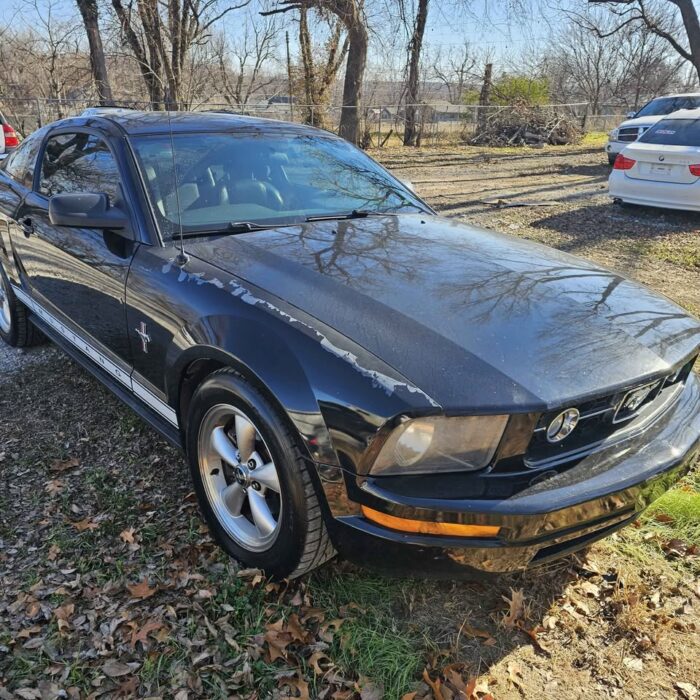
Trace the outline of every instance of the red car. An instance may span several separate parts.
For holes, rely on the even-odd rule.
[[[4,158],[9,153],[19,145],[19,136],[12,126],[8,123],[1,111],[0,114],[0,159]]]

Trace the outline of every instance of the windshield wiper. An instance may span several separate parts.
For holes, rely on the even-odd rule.
[[[271,225],[264,225],[246,221],[241,221],[237,222],[229,222],[227,229],[227,232],[232,233],[240,233],[264,230],[274,227]]]
[[[183,234],[185,238],[216,235],[237,234],[265,230],[273,228],[273,225],[264,225],[246,221],[231,222],[224,227],[213,229],[209,229],[197,231],[186,232]]]
[[[355,209],[348,213],[328,214],[315,215],[305,218],[306,222],[313,222],[333,220],[341,220],[365,218],[369,216],[379,216],[392,215],[392,213],[372,211],[360,209]]]

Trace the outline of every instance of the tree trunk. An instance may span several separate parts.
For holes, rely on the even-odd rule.
[[[121,0],[112,0],[112,4],[128,43],[137,61],[140,71],[148,92],[151,109],[156,110],[161,109],[163,102],[163,91],[160,73],[160,65],[158,52],[149,51],[150,55],[150,61],[142,45],[137,34],[132,25],[130,15],[122,4]]]
[[[300,6],[299,31],[299,43],[302,62],[304,86],[305,115],[304,119],[305,123],[315,126],[314,119],[315,113],[314,109],[315,103],[314,85],[316,77],[307,18],[307,10],[305,6]]]
[[[492,86],[492,70],[493,66],[491,63],[487,63],[485,67],[483,82],[479,100],[480,107],[478,112],[477,121],[477,134],[484,130],[487,122],[487,108],[490,103],[490,99]]]
[[[360,129],[360,115],[363,78],[367,59],[368,35],[362,20],[359,16],[353,19],[348,29],[349,46],[346,67],[343,95],[343,103],[339,128],[339,135],[354,144],[359,145],[361,136]]]
[[[98,9],[96,0],[76,0],[79,9],[82,17],[89,44],[91,69],[93,80],[97,91],[99,104],[103,106],[112,102],[112,93],[107,71],[106,63],[98,21]]]
[[[406,105],[404,139],[404,146],[415,146],[417,134],[417,110],[420,63],[420,57],[428,13],[429,0],[418,0],[418,9],[414,24],[414,30],[409,45],[409,66],[406,99]]]
[[[697,11],[692,0],[669,0],[679,8],[684,26],[686,31],[690,53],[690,59],[700,79],[700,22]]]

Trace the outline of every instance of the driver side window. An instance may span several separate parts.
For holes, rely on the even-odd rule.
[[[71,133],[54,136],[48,139],[42,161],[39,188],[40,193],[48,197],[62,193],[107,193],[111,205],[120,200],[119,174],[116,162],[106,143],[97,136],[83,133]]]

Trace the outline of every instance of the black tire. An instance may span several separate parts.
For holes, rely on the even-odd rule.
[[[223,369],[212,374],[199,386],[191,401],[186,431],[187,454],[194,486],[203,515],[214,538],[227,553],[247,567],[262,569],[266,574],[275,578],[293,578],[305,574],[333,557],[335,552],[327,531],[322,511],[314,485],[310,466],[302,456],[292,431],[267,399],[233,369]],[[205,418],[213,408],[224,404],[232,406],[248,417],[262,438],[276,467],[280,486],[279,499],[280,503],[279,524],[275,540],[263,551],[252,551],[231,537],[220,521],[209,498],[200,467],[200,431],[207,431]]]
[[[46,338],[39,329],[34,326],[29,319],[29,310],[15,297],[4,269],[0,266],[0,303],[2,303],[2,296],[6,295],[9,313],[9,328],[4,328],[0,318],[0,337],[8,345],[19,348],[33,346],[45,342]]]
[[[617,154],[608,153],[607,156],[609,165],[612,166],[614,165],[617,155]]]

